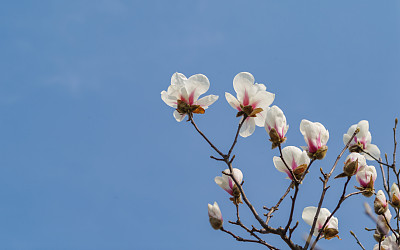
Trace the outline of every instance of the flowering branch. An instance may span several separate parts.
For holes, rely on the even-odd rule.
[[[318,216],[322,206],[326,191],[330,188],[327,186],[327,182],[328,182],[330,177],[335,169],[340,159],[349,146],[351,142],[356,135],[359,131],[359,129],[356,129],[350,139],[345,146],[341,152],[338,156],[331,170],[328,174],[324,173],[321,168],[320,170],[324,178],[325,179],[320,178],[320,179],[323,183],[323,188],[322,192],[318,206],[316,214],[315,214],[311,230],[307,239],[304,249],[307,249],[310,243],[316,224]]]

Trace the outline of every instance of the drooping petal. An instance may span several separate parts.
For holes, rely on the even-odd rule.
[[[238,110],[239,111],[241,110],[239,101],[232,95],[230,93],[226,92],[225,91],[225,96],[227,101],[233,108]]]
[[[205,109],[206,109],[217,100],[218,100],[219,97],[215,95],[209,95],[204,97],[203,97],[198,100],[196,100],[198,101],[194,104],[199,105]]]
[[[240,130],[239,134],[243,137],[247,137],[251,135],[252,135],[255,130],[255,126],[256,126],[254,118],[250,117],[248,117],[243,124]]]
[[[372,144],[368,144],[366,149],[364,150],[373,156],[377,159],[381,158],[380,157],[380,151],[378,147],[376,145]],[[367,154],[364,155],[367,160],[375,160],[372,157]]]
[[[209,88],[210,84],[208,79],[205,75],[201,74],[197,74],[190,77],[189,78],[186,82],[185,87],[187,91],[189,100],[188,99],[190,105],[197,101],[200,95],[205,93]]]
[[[176,109],[173,113],[174,118],[175,116],[176,121],[181,122],[183,120],[186,115],[187,114],[180,114]]]

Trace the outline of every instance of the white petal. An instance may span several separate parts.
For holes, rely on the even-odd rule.
[[[206,109],[217,100],[218,100],[219,97],[215,95],[209,95],[204,97],[203,97],[198,100],[196,100],[198,101],[194,104],[199,105],[205,109]]]
[[[255,115],[257,116],[255,118],[254,116],[255,124],[260,127],[264,127],[265,123],[266,115],[266,111],[263,111],[261,112]]]
[[[249,103],[243,102],[246,93],[248,98],[255,95],[258,90],[258,87],[254,86],[254,79],[253,75],[247,72],[242,72],[238,74],[234,78],[233,82],[233,86],[237,94],[237,95],[239,102],[246,106]]]
[[[302,215],[302,219],[309,225],[312,226],[315,214],[316,214],[317,208],[318,207],[309,206],[311,207],[308,207],[304,208]]]
[[[176,85],[182,87],[184,86],[185,79],[186,80],[188,79],[181,73],[180,73],[177,72],[173,74],[171,78],[171,85]]]
[[[255,130],[255,123],[254,118],[250,117],[246,119],[241,128],[239,134],[243,137],[247,137],[251,135],[252,135]]]
[[[360,121],[357,125],[358,128],[360,128],[360,130],[358,134],[357,135],[358,138],[366,138],[369,131],[369,125],[368,121],[364,120]]]
[[[162,91],[161,94],[161,99],[169,106],[175,108],[177,107],[177,99],[168,95],[166,91]]]
[[[232,95],[230,93],[226,92],[225,91],[225,95],[226,99],[231,106],[235,109],[239,111],[241,110],[239,101]]]
[[[184,118],[186,115],[187,114],[180,114],[176,109],[173,114],[174,118],[175,116],[176,121],[181,122]]]
[[[273,162],[276,169],[281,172],[287,173],[288,171],[285,165],[281,159],[280,157],[274,156],[273,158]]]
[[[365,150],[366,151],[376,158],[377,159],[381,158],[380,157],[380,151],[378,147],[376,145],[372,144],[368,144]],[[375,160],[372,157],[367,154],[364,155],[367,160]]]
[[[349,141],[351,137],[349,134],[344,134],[343,137],[343,141],[346,146]],[[354,140],[353,138],[353,143],[350,144],[350,146],[354,144]]]
[[[190,77],[189,78],[186,82],[185,87],[187,91],[189,98],[189,103],[191,104],[195,102],[196,102],[200,95],[205,93],[209,88],[210,84],[208,79],[205,75],[201,74],[197,74]]]

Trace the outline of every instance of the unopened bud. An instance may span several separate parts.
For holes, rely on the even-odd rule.
[[[213,205],[209,204],[208,205],[208,209],[209,221],[212,227],[216,230],[221,229],[223,224],[223,221],[221,212],[217,203],[215,201]]]
[[[361,146],[359,144],[355,144],[351,146],[350,145],[349,150],[350,152],[354,152],[361,153],[363,151]]]
[[[328,148],[325,144],[324,146],[322,146],[314,153],[307,152],[308,156],[310,157],[308,158],[322,160],[326,155]]]
[[[382,241],[383,240],[385,236],[382,234],[376,229],[373,235],[373,238],[378,242]]]
[[[344,173],[348,176],[352,176],[356,174],[358,167],[358,160],[354,161],[352,161],[348,160],[345,164],[344,168],[343,169]]]

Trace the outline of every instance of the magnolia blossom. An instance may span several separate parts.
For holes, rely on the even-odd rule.
[[[310,160],[306,152],[301,150],[298,148],[294,146],[288,146],[282,149],[282,155],[284,160],[288,166],[292,170],[295,175],[296,179],[299,179],[303,174],[310,162]],[[288,176],[288,178],[293,179],[291,174],[290,172],[280,157],[274,156],[273,161],[275,166],[278,171],[286,173]]]
[[[356,187],[356,188],[361,191],[365,191],[362,194],[367,197],[373,196],[374,192],[374,183],[377,177],[377,173],[375,167],[373,166],[366,166],[359,169],[356,175],[356,178],[360,185],[360,187]]]
[[[348,133],[343,135],[343,141],[345,145],[347,144],[357,128],[359,128],[359,132],[358,132],[350,143],[350,148],[348,148],[352,151],[359,151],[363,154],[364,154],[367,160],[374,160],[371,156],[361,151],[369,152],[368,153],[370,154],[377,159],[381,158],[380,157],[380,152],[379,148],[375,145],[371,144],[372,136],[371,138],[371,133],[369,131],[369,125],[368,121],[364,120],[363,120],[356,124],[352,125],[348,130],[347,132]]]
[[[223,176],[218,176],[214,179],[216,183],[217,184],[232,196],[236,196],[240,194],[235,185],[235,183],[230,176],[223,174],[221,175]],[[242,172],[238,169],[237,168],[233,168],[233,172],[232,173],[234,177],[240,185],[243,179],[243,175]],[[223,172],[227,174],[231,173],[229,169],[225,169]]]
[[[162,100],[168,105],[176,109],[173,114],[175,118],[178,122],[182,121],[187,114],[192,113],[204,113],[205,108],[206,109],[218,99],[218,96],[214,95],[209,95],[198,99],[200,95],[204,94],[209,88],[210,84],[208,79],[205,75],[197,74],[192,76],[187,79],[183,74],[179,73],[174,73],[171,79],[171,85],[169,86],[167,91],[162,91],[161,96]]]
[[[395,207],[399,208],[400,206],[400,193],[399,188],[396,183],[393,183],[390,190],[390,196],[391,204]]]
[[[398,250],[400,249],[398,245],[397,246],[396,237],[393,233],[392,235],[385,237],[385,238],[381,243],[381,245],[379,249],[379,244],[375,244],[373,250]]]
[[[237,97],[236,99],[232,94],[226,92],[225,95],[226,99],[231,106],[238,111],[237,117],[242,115],[246,117],[244,122],[240,130],[240,135],[243,137],[247,137],[253,134],[256,125],[260,127],[264,126],[266,114],[267,107],[272,104],[275,97],[275,95],[271,93],[266,91],[266,86],[263,84],[254,84],[254,79],[253,75],[247,72],[241,72],[234,77],[233,84],[234,90],[236,91]],[[241,119],[241,123],[244,118]]]
[[[303,148],[307,150],[309,157],[319,159],[324,158],[327,150],[326,144],[329,138],[329,133],[321,123],[317,122],[311,122],[307,120],[303,119],[300,125],[300,130],[303,135],[306,142],[308,146]]]
[[[321,229],[325,238],[329,239],[336,236],[338,232],[338,220],[336,217],[332,216],[326,225],[325,228],[322,228],[324,224],[327,219],[331,214],[329,210],[325,208],[321,208],[317,219],[315,228],[313,234],[314,236],[318,236],[320,230],[321,232]],[[317,211],[317,207],[310,206],[303,209],[302,218],[308,225],[312,226],[315,215]]]
[[[382,190],[379,190],[376,195],[376,197],[374,201],[374,209],[376,214],[381,214],[385,213],[388,209],[388,203],[385,195]]]
[[[212,227],[216,230],[222,228],[223,222],[222,214],[218,205],[215,201],[213,205],[209,204],[208,205],[208,210],[209,220]]]
[[[274,105],[270,108],[267,109],[265,123],[264,127],[270,136],[272,143],[272,148],[274,148],[285,141],[286,139],[285,135],[289,127],[286,122],[286,118],[284,114],[280,108]]]

